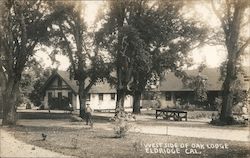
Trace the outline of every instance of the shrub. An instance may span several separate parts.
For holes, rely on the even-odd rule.
[[[216,98],[215,99],[215,107],[218,112],[220,112],[222,107],[222,98],[218,97]]]
[[[31,109],[32,105],[32,102],[29,100],[30,99],[25,96],[21,96],[19,100],[19,104],[22,104],[26,106],[26,109]]]
[[[117,138],[122,138],[126,136],[126,134],[131,126],[129,125],[129,121],[137,119],[135,117],[135,116],[130,113],[127,113],[123,111],[119,111],[114,118],[115,123],[114,130],[115,134]]]
[[[186,104],[184,107],[185,110],[195,110],[195,105],[191,104]]]
[[[137,153],[143,151],[143,146],[144,148],[143,144],[144,144],[142,140],[137,140],[139,141],[135,141],[133,144],[133,148],[135,153]]]
[[[219,118],[220,117],[213,119],[212,120],[210,123],[210,124],[219,126],[230,125],[237,125],[248,126],[248,119],[242,116],[235,116],[237,117],[233,116],[235,117],[229,117],[227,121],[226,122],[222,122]]]
[[[142,100],[142,108],[151,109],[149,108],[157,109],[155,108],[160,108],[161,104],[160,106],[160,101],[158,100]]]

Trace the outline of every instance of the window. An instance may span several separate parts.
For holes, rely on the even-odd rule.
[[[70,103],[72,103],[72,92],[68,92],[68,98]]]
[[[62,82],[61,78],[58,78],[58,87],[61,87],[62,86]]]
[[[87,94],[86,100],[89,101],[90,101],[91,97],[91,94]]]
[[[111,94],[111,100],[115,100],[115,93],[111,93],[110,96]]]
[[[103,94],[99,94],[99,100],[103,100]]]
[[[171,92],[166,92],[165,95],[165,99],[168,101],[172,100],[171,99]]]
[[[62,92],[58,92],[58,97],[60,101],[62,98]]]

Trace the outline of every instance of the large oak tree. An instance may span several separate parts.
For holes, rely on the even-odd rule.
[[[238,79],[238,74],[240,71],[241,59],[250,43],[249,32],[248,34],[244,33],[247,32],[247,27],[249,30],[249,25],[250,17],[245,13],[249,12],[250,4],[250,0],[225,0],[219,1],[211,0],[212,8],[220,22],[222,30],[224,35],[224,39],[223,41],[226,48],[227,54],[227,59],[225,65],[226,72],[224,78],[222,89],[223,93],[222,94],[222,107],[220,115],[220,121],[226,124],[232,124],[232,109],[235,89],[233,88],[236,83]]]
[[[54,9],[57,10],[64,10],[64,12],[60,17],[53,25],[54,25],[51,30],[53,36],[50,40],[55,54],[59,52],[67,56],[70,62],[70,66],[69,70],[73,79],[77,80],[79,84],[80,111],[81,118],[84,114],[85,106],[88,93],[92,86],[99,82],[105,82],[104,78],[108,78],[109,80],[112,78],[110,75],[111,68],[109,63],[105,61],[105,57],[101,54],[95,44],[91,38],[90,33],[88,32],[84,17],[84,4],[82,1],[66,2],[61,2],[59,1]]]
[[[48,9],[50,9],[49,1],[35,0],[30,1],[18,0],[2,0],[1,11],[0,41],[1,52],[0,68],[0,72],[3,79],[1,81],[4,86],[4,88],[1,95],[3,99],[3,118],[2,123],[3,125],[12,124],[16,124],[16,107],[18,103],[20,84],[22,73],[27,65],[29,60],[33,57],[35,47],[40,43],[47,41],[48,33],[47,29],[50,25],[52,21],[60,15],[60,11],[58,12],[52,12]]]
[[[96,37],[99,42],[100,46],[110,53],[113,57],[117,73],[117,109],[123,109],[123,105],[124,97],[128,94],[134,95],[133,112],[138,114],[140,111],[140,103],[141,95],[145,90],[147,83],[155,76],[159,76],[166,70],[176,72],[176,75],[181,76],[181,70],[184,65],[189,63],[188,52],[194,47],[198,45],[200,40],[204,38],[204,31],[202,25],[191,21],[184,18],[181,13],[183,5],[182,1],[175,2],[165,1],[150,1],[144,0],[136,1],[134,0],[124,1],[117,0],[109,2],[107,11],[102,19],[103,25],[101,29],[97,33]]]

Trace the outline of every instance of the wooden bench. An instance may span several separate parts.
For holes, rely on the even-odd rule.
[[[183,117],[184,118],[186,122],[187,120],[187,112],[185,111],[174,109],[156,109],[156,119],[160,116],[162,116],[164,120],[165,119],[170,120],[170,118],[173,118],[173,120],[178,121],[182,121]]]

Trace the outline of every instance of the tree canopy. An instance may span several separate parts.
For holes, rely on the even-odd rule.
[[[110,1],[108,10],[101,22],[104,23],[96,35],[96,39],[100,46],[110,53],[116,66],[118,82],[117,85],[117,90],[122,96],[126,94],[133,94],[135,99],[135,93],[139,97],[144,90],[148,81],[154,76],[160,76],[162,72],[167,70],[176,72],[176,75],[181,75],[181,70],[183,66],[190,64],[190,58],[188,58],[188,52],[200,44],[200,42],[204,39],[206,30],[201,23],[194,22],[183,17],[181,13],[183,5],[181,1],[176,2],[162,1],[157,1],[153,2],[145,0],[137,1],[132,0],[128,1],[116,1]],[[137,113],[139,109],[138,102],[140,98],[133,100],[137,102]],[[123,106],[121,102],[119,106]]]

